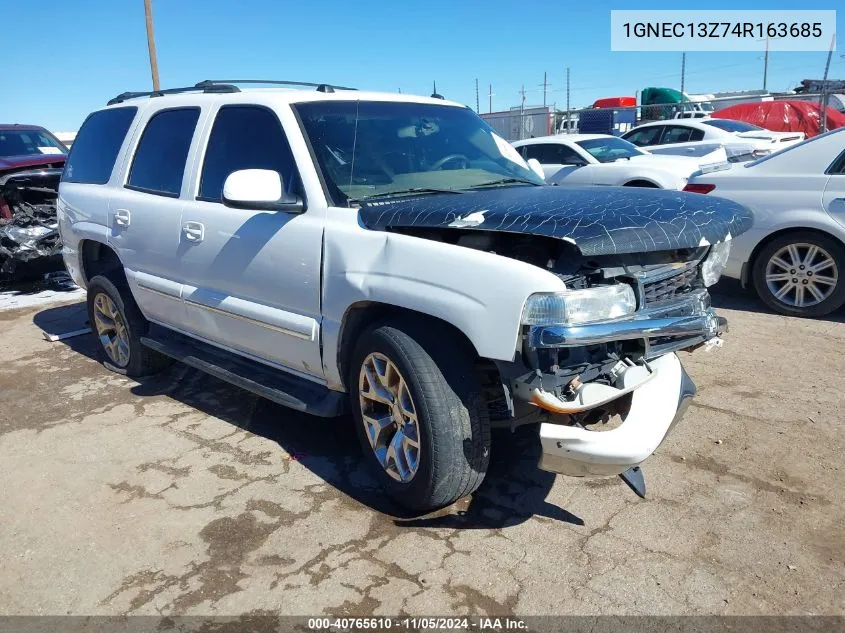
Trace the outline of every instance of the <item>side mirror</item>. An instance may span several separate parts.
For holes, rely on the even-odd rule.
[[[277,211],[300,212],[304,210],[304,202],[297,197],[285,194],[283,180],[277,171],[263,169],[246,169],[233,172],[225,180],[223,190],[223,203],[230,207]]]
[[[531,158],[527,160],[528,167],[537,175],[544,180],[545,178],[544,172],[540,163],[536,158]]]

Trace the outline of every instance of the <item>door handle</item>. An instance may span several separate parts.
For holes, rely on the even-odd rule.
[[[204,237],[204,225],[198,222],[186,222],[182,228],[183,233],[188,241],[197,242],[201,242]]]
[[[114,223],[119,226],[128,227],[130,223],[131,216],[129,210],[123,209],[116,209],[114,216]]]

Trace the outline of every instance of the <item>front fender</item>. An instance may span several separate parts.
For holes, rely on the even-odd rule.
[[[536,292],[564,291],[565,286],[558,277],[539,267],[487,252],[397,233],[368,230],[352,223],[334,224],[329,221],[325,236],[323,291],[323,359],[337,359],[338,338],[344,316],[350,306],[364,302],[373,302],[404,308],[440,319],[454,326],[464,334],[481,357],[506,361],[512,361],[518,348],[522,310],[528,296]],[[329,365],[326,372],[330,382],[342,383],[337,368]]]

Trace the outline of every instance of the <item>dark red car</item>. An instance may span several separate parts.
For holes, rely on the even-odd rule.
[[[32,125],[12,124],[0,124],[0,279],[31,276],[60,267],[59,243],[56,222],[56,203],[58,184],[68,151],[64,145],[44,128]]]
[[[39,126],[16,124],[0,124],[0,175],[26,168],[41,167],[63,167],[68,151],[66,147],[47,130]]]

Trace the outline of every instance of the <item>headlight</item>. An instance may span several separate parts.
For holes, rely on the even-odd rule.
[[[522,317],[522,324],[529,325],[581,324],[618,318],[633,314],[636,309],[636,299],[632,287],[625,284],[612,285],[553,293],[538,293],[530,296],[526,302]]]
[[[705,286],[711,286],[717,282],[725,268],[729,257],[731,242],[725,241],[712,246],[701,268],[703,282]]]

